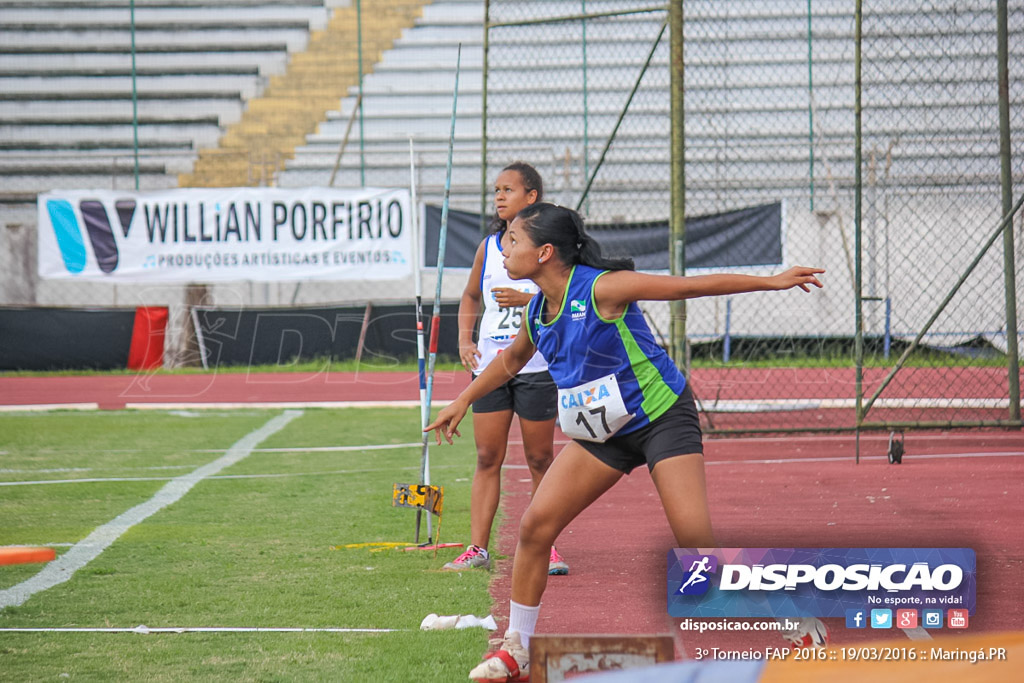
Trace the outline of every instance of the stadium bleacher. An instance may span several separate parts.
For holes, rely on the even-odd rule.
[[[504,164],[519,157],[535,164],[544,176],[549,199],[574,206],[616,123],[665,16],[661,11],[587,21],[587,104],[583,104],[583,56],[578,23],[549,24],[539,31],[512,27],[491,29],[488,56],[487,166],[482,169],[484,3],[479,0],[362,0],[364,27],[362,122],[355,122],[333,184],[405,187],[409,181],[409,136],[414,138],[419,199],[439,204],[444,184],[456,48],[462,48],[451,196],[452,208],[479,211],[482,188]],[[139,0],[135,1],[139,188],[234,185],[327,186],[360,92],[351,22],[353,3],[344,0]],[[800,239],[790,239],[791,258],[818,258],[837,230],[822,224],[848,206],[853,174],[854,17],[848,0],[816,1],[811,32],[806,2],[687,2],[686,25],[686,211],[693,216],[785,199],[802,208],[789,217]],[[36,193],[57,188],[133,189],[135,173],[129,1],[125,0],[0,0],[0,226],[0,251],[29,264]],[[951,184],[988,206],[997,181],[994,14],[987,3],[934,2],[926,21],[916,22],[913,7],[881,5],[865,13],[864,154],[868,167],[908,188],[905,222],[887,214],[885,220],[928,232]],[[664,220],[668,213],[669,160],[668,35],[664,35],[592,188],[587,208],[589,220]],[[118,298],[108,284],[36,282],[27,288],[9,283],[28,272],[3,255],[0,271],[21,274],[0,279],[2,301],[80,304]],[[268,305],[363,299],[378,292],[317,285],[216,287],[214,297]],[[580,2],[492,3],[490,21],[579,13]],[[1022,63],[1020,10],[1011,11],[1011,73]],[[585,9],[592,14],[642,5],[614,0],[590,0]],[[959,201],[964,223],[976,209]],[[176,291],[158,294],[161,300],[181,299]],[[951,234],[965,233],[958,222],[948,222]],[[813,97],[809,91],[809,59],[813,64]],[[809,188],[812,162],[817,185]]]
[[[199,148],[216,144],[224,127],[240,118],[247,100],[262,91],[269,76],[284,71],[289,53],[304,50],[311,30],[325,26],[329,11],[322,0],[226,0],[218,3],[193,0],[139,0],[134,3],[135,94],[133,98],[131,10],[127,0],[0,2],[0,135],[3,155],[0,173],[7,177],[0,210],[14,211],[34,202],[36,193],[60,187],[134,187],[135,114],[137,108],[140,190],[177,186],[176,174],[191,169]]]

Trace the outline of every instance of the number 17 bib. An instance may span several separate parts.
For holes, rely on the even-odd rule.
[[[559,425],[563,432],[571,438],[597,442],[604,442],[635,416],[627,412],[615,375],[612,374],[569,389],[559,389],[558,394]]]

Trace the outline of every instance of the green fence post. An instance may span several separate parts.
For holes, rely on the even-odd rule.
[[[588,76],[586,19],[581,19],[582,39],[582,69],[583,101],[583,148],[582,152],[583,160],[583,179],[589,178],[589,160],[588,156],[589,136]],[[581,0],[581,10],[585,18],[586,12],[586,0]]]
[[[670,75],[671,165],[670,250],[671,258],[670,262],[671,274],[681,276],[685,274],[685,124],[684,101],[684,42],[683,29],[684,21],[682,0],[672,0],[669,5],[668,20],[670,31]],[[670,303],[671,319],[670,343],[673,361],[686,372],[686,311],[685,302],[675,301]]]
[[[1002,198],[1002,212],[1005,216],[1012,209],[1013,197],[1011,162],[1009,92],[1007,0],[997,0],[998,51],[998,86],[1000,133],[1000,155]],[[1007,360],[1009,391],[1009,419],[1021,420],[1020,403],[1019,360],[1018,351],[1015,282],[1015,262],[1014,239],[1011,220],[1004,226],[1003,237],[1004,275],[1007,343]]]
[[[814,182],[815,178],[814,155],[814,144],[813,83],[812,16],[812,0],[807,0],[807,45],[808,67],[808,108],[809,126],[808,130],[809,138],[809,177],[810,211],[814,212]]]
[[[482,120],[481,143],[481,197],[480,220],[480,231],[481,235],[485,234],[487,229],[488,196],[487,139],[488,101],[488,81],[490,14],[490,0],[485,0],[484,10],[485,9],[483,33],[482,93]]]
[[[855,106],[854,111],[855,127],[854,178],[855,201],[854,205],[855,239],[855,339],[855,399],[857,444],[855,458],[859,464],[859,430],[864,418],[862,409],[863,393],[863,317],[861,291],[862,283],[861,258],[862,180],[862,104],[861,100],[862,88],[862,0],[857,0],[855,8]]]

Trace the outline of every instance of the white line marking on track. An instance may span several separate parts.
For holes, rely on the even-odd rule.
[[[397,400],[395,401],[332,401],[310,402],[235,402],[213,403],[125,403],[125,409],[144,410],[221,409],[259,409],[318,408],[421,408],[419,400]],[[451,401],[431,401],[432,407],[443,407]]]
[[[126,402],[124,408],[131,410],[156,410],[179,411],[187,410],[349,408],[419,408],[421,402],[414,400],[394,400],[390,401],[308,401],[286,402],[279,401],[257,402]],[[788,399],[741,399],[704,402],[704,412],[719,413],[796,411],[842,409],[853,408],[857,402],[855,398],[792,398]],[[934,408],[1003,409],[1009,407],[1009,399],[999,397],[949,398],[882,398],[875,401],[876,408]],[[99,403],[84,403],[0,405],[0,412],[14,412],[68,410],[99,410]],[[431,406],[443,406],[451,401],[445,400],[431,400]]]
[[[0,474],[5,473],[25,473],[29,472],[36,473],[50,473],[73,472],[83,472],[92,471],[93,468],[54,468],[32,469],[18,469],[0,468]]]
[[[820,462],[850,462],[853,458],[852,454],[847,456],[799,458],[763,459],[750,460],[738,458],[727,460],[717,460],[705,461],[706,465],[781,464]],[[903,456],[913,459],[956,459],[980,457],[1024,457],[1024,452],[1015,451],[1013,452],[987,452],[907,455]],[[870,460],[887,461],[887,456],[861,456],[861,461]]]
[[[258,444],[287,425],[292,420],[303,412],[289,410],[273,418],[258,429],[251,432],[230,447],[222,457],[189,473],[173,479],[156,493],[151,499],[128,510],[109,522],[97,528],[88,536],[30,578],[8,589],[0,590],[0,608],[21,605],[33,595],[69,580],[75,572],[93,560],[130,528],[183,497],[197,483],[246,458]]]
[[[396,400],[394,401],[328,401],[288,402],[215,402],[205,403],[193,402],[169,403],[147,402],[126,402],[123,408],[129,410],[162,410],[171,411],[194,410],[282,409],[331,408],[421,408],[419,400]],[[67,410],[99,410],[99,403],[59,403],[57,404],[0,404],[0,412],[37,412]],[[445,400],[432,400],[431,407],[443,407],[451,401]]]
[[[791,444],[796,443],[805,444],[809,442],[833,441],[853,443],[855,439],[853,429],[847,434],[817,434],[810,432],[800,435],[749,437],[728,437],[706,436],[704,444],[782,443]],[[1024,443],[1024,437],[1019,433],[998,433],[990,432],[980,433],[976,431],[972,433],[963,432],[937,433],[923,432],[906,435],[916,441],[940,440],[946,442],[952,439],[961,438],[977,440],[996,441],[1008,440],[1017,443]],[[887,442],[889,438],[889,432],[861,433],[860,438],[862,442],[872,440]],[[565,445],[572,442],[568,439],[556,439],[552,442],[556,445]],[[510,440],[507,445],[523,446],[522,440]]]
[[[62,404],[38,404],[16,405],[0,405],[0,412],[23,412],[46,411],[69,410],[99,410],[99,403],[66,403]]]

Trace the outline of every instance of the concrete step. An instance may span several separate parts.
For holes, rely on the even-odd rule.
[[[329,110],[334,109],[359,77],[352,69],[358,64],[358,45],[354,39],[355,9],[351,7],[336,11],[324,32],[313,35],[305,52],[295,54],[283,76],[273,79],[263,96],[250,100],[242,120],[227,130],[220,143],[222,149],[272,150],[283,159],[292,156],[295,147],[303,143],[306,135],[314,132]],[[419,2],[398,6],[384,0],[364,3],[362,33],[364,68],[368,69],[412,21],[419,12]],[[182,180],[190,184],[206,181],[230,184],[238,184],[252,180],[247,170],[243,178],[242,164],[225,164],[214,155],[201,154],[191,175]],[[302,89],[317,82],[317,96]],[[326,90],[334,86],[333,94]]]
[[[40,100],[85,98],[90,97],[109,99],[131,97],[132,83],[130,76],[100,77],[66,76],[46,77],[42,76],[22,77],[8,77],[0,74],[0,99],[34,98]],[[260,91],[261,83],[259,78],[222,75],[201,76],[197,75],[179,76],[172,75],[159,77],[137,77],[135,87],[140,99],[202,98],[231,99],[248,99]]]
[[[47,123],[33,122],[20,124],[0,122],[0,139],[19,140],[29,143],[64,141],[71,143],[84,139],[96,141],[133,139],[133,129],[130,122],[108,122],[87,123]],[[215,122],[210,122],[142,123],[137,130],[141,141],[179,143],[186,141],[198,147],[216,144],[221,134],[221,127]]]
[[[273,52],[199,52],[154,54],[138,53],[135,67],[141,70],[190,70],[200,68],[256,68],[261,75],[283,73],[287,60],[287,54],[281,49]],[[0,62],[4,70],[40,69],[40,64],[56,72],[73,69],[105,70],[114,69],[129,73],[133,63],[129,52],[94,54],[36,54],[4,55]]]

